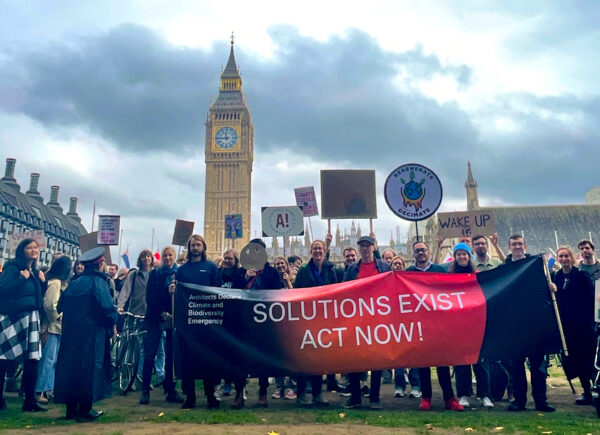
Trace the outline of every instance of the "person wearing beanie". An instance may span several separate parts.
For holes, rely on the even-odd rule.
[[[455,245],[453,251],[453,260],[448,269],[448,273],[478,273],[472,259],[472,251],[468,244],[462,242]],[[472,393],[471,383],[472,379],[471,369],[471,365],[455,366],[457,394],[459,398],[459,404],[465,407],[470,407],[469,398]],[[483,407],[488,408],[493,408],[493,404],[490,398],[490,384],[489,367],[486,362],[481,364],[476,364],[472,366],[476,377],[477,387],[477,396],[481,399]]]

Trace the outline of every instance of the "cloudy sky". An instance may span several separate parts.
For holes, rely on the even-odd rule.
[[[583,203],[586,191],[598,184],[600,107],[598,2],[478,1],[365,2],[197,1],[0,1],[0,158],[17,157],[16,174],[23,190],[27,190],[30,172],[41,172],[40,191],[47,200],[51,184],[61,185],[60,201],[66,209],[70,195],[79,197],[78,211],[89,231],[94,199],[99,213],[120,214],[131,255],[150,245],[154,227],[156,249],[170,242],[175,218],[194,220],[202,232],[204,209],[204,127],[209,101],[217,96],[220,71],[227,61],[231,31],[236,35],[235,50],[255,128],[252,232],[260,232],[260,206],[293,204],[293,187],[314,185],[319,192],[319,170],[329,168],[376,169],[379,211],[374,230],[386,242],[398,224],[405,235],[408,225],[389,212],[382,195],[385,178],[397,166],[414,161],[434,169],[444,184],[443,210],[463,210],[466,206],[464,184],[468,159],[472,162],[482,205]],[[327,225],[313,218],[314,237],[322,237]]]

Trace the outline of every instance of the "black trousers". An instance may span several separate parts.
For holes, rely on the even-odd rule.
[[[349,373],[348,377],[350,384],[351,401],[354,403],[361,403],[361,393],[360,382],[364,372],[357,372],[353,373]],[[369,397],[371,402],[376,402],[380,400],[380,393],[382,374],[382,370],[372,370],[371,373],[370,390]]]
[[[458,397],[465,396],[470,396],[472,392],[472,378],[471,365],[462,365],[460,366],[455,366],[456,388]],[[477,385],[477,397],[482,398],[486,397],[491,398],[490,387],[490,383],[489,366],[486,362],[482,364],[476,364],[472,366],[476,377]]]
[[[299,397],[305,394],[306,390],[307,383],[310,382],[312,390],[312,396],[316,397],[320,395],[322,390],[322,375],[314,375],[312,376],[297,376],[297,393],[298,397]]]
[[[546,371],[544,355],[534,355],[527,356],[529,360],[531,377],[531,387],[533,399],[536,404],[543,404],[547,402],[546,385]],[[515,402],[520,405],[525,405],[527,401],[527,382],[525,368],[525,361],[526,357],[514,358],[510,363],[509,371],[512,378]]]
[[[436,368],[439,383],[442,389],[444,401],[446,401],[454,397],[449,367],[443,366]],[[422,397],[430,399],[432,398],[431,369],[427,367],[425,368],[419,368],[419,375]]]
[[[39,360],[25,359],[24,362],[24,368],[22,378],[22,389],[25,394],[25,405],[32,405],[36,403],[35,388],[37,377]],[[6,373],[10,371],[15,365],[16,362],[12,360],[0,360],[0,397],[3,397],[4,386]]]
[[[147,334],[144,341],[144,357],[142,383],[142,387],[143,391],[149,391],[151,382],[152,372],[154,365],[154,360],[157,353],[162,335],[162,331],[158,323],[150,323],[146,322]],[[165,378],[163,383],[163,387],[165,394],[174,392],[175,388],[173,369],[173,345],[172,330],[166,330],[165,353]]]
[[[92,409],[92,401],[76,401],[70,400],[66,402],[66,411],[67,417],[73,417],[79,415],[84,415]]]

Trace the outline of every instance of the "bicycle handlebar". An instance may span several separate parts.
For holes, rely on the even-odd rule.
[[[131,312],[124,311],[122,312],[117,313],[122,316],[126,316],[131,317],[135,319],[143,319],[146,317],[143,315],[139,315],[131,313]]]

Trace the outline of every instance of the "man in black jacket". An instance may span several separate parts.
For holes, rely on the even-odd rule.
[[[374,257],[375,241],[371,236],[363,236],[358,241],[359,251],[361,258],[357,263],[351,264],[347,267],[344,276],[344,281],[359,279],[390,271],[390,265],[384,261]],[[344,408],[357,408],[361,406],[361,394],[360,381],[362,373],[348,373],[351,395]],[[382,372],[381,370],[373,370],[371,374],[370,405],[371,409],[381,409],[380,396],[380,391]]]

